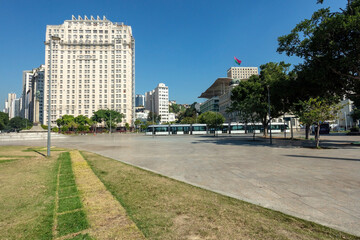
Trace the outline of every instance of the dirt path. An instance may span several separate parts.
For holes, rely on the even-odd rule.
[[[127,215],[125,210],[106,188],[103,184],[93,172],[88,164],[77,150],[70,152],[72,164],[77,186],[80,192],[80,194],[90,226],[89,234],[97,239],[146,239],[134,223]]]

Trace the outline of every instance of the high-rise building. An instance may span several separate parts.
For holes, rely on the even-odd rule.
[[[248,79],[253,75],[258,75],[258,68],[256,67],[232,67],[227,70],[227,76],[228,78],[237,79]]]
[[[135,98],[135,107],[145,106],[145,96],[141,94],[137,94]]]
[[[68,114],[76,116],[83,115],[91,117],[93,112],[102,109],[111,109],[123,113],[125,117],[122,124],[127,123],[133,124],[135,111],[135,43],[130,26],[119,23],[112,22],[105,18],[93,17],[72,17],[71,21],[66,19],[62,25],[48,25],[46,29],[45,64],[44,105],[44,111],[43,124],[47,122],[47,116],[49,77],[51,73],[51,120],[52,124],[63,115]],[[50,64],[50,40],[53,35],[61,40],[53,40],[51,59]]]
[[[161,121],[160,119],[160,123],[169,122],[169,92],[168,87],[164,85],[166,84],[160,83],[159,83],[157,87],[153,90],[145,93],[145,109],[155,113],[156,114],[161,116]]]
[[[8,93],[8,98],[5,103],[5,113],[8,113],[10,119],[16,116],[16,114],[18,111],[17,112],[16,107],[18,107],[18,103],[15,103],[16,98],[16,94],[14,93]]]
[[[32,73],[31,86],[27,94],[29,99],[28,103],[28,118],[30,121],[39,123],[43,122],[43,118],[44,96],[44,65],[40,65],[39,67],[32,70]]]
[[[21,103],[21,117],[29,119],[29,104],[31,96],[29,95],[31,87],[31,80],[33,75],[33,71],[31,70],[27,70],[23,71],[22,93],[21,98],[22,102]]]

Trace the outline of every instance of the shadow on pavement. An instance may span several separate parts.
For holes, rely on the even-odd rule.
[[[274,144],[270,145],[270,138],[264,138],[257,135],[254,141],[252,136],[248,135],[244,136],[212,136],[206,135],[208,136],[199,136],[197,141],[192,142],[193,144],[206,143],[211,143],[221,145],[237,145],[242,146],[240,145],[251,146],[263,146],[285,148],[314,148],[316,144],[314,140],[296,139],[292,140],[288,138],[286,139],[277,137],[273,138],[273,143]],[[358,148],[358,145],[351,145],[352,141],[346,140],[335,140],[331,139],[331,140],[326,139],[322,140],[320,138],[320,146],[323,148],[337,149],[338,148]]]
[[[339,160],[344,161],[342,160],[349,161],[360,161],[360,157],[359,159],[349,158],[343,158],[331,157],[327,157],[313,156],[297,155],[284,155],[290,157],[307,158],[313,158],[324,159]]]

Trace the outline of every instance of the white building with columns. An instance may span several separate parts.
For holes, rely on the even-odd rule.
[[[163,83],[159,83],[157,87],[153,90],[145,93],[145,109],[155,113],[161,116],[161,123],[169,122],[169,90],[167,86]]]
[[[111,109],[124,114],[125,118],[122,123],[133,124],[135,113],[135,43],[131,27],[122,23],[111,22],[107,18],[80,16],[76,17],[72,16],[72,20],[65,20],[63,24],[57,25],[46,25],[45,58],[44,111],[43,124],[47,123],[49,77],[51,73],[51,121],[54,126],[55,121],[63,115],[68,114],[76,116],[81,115],[91,117],[94,112],[100,109]],[[50,63],[50,36],[57,36],[61,40],[53,40],[52,53],[52,59]]]

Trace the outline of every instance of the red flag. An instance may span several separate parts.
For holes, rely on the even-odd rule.
[[[240,65],[242,61],[238,59],[234,56],[235,63],[239,65]]]

